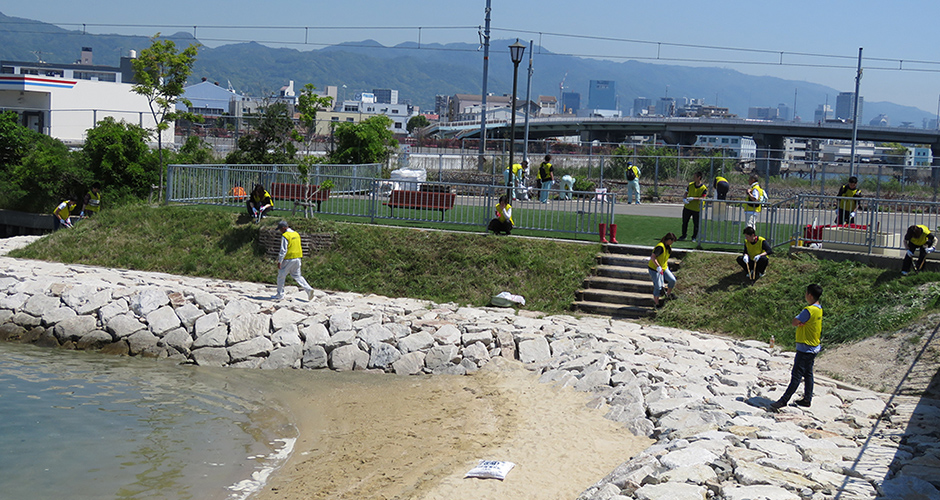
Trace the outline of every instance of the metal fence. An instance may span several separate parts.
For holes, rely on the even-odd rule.
[[[293,165],[170,165],[167,183],[168,201],[175,203],[209,204],[242,207],[250,188],[257,182],[269,188],[274,183],[321,185],[330,180],[334,187],[327,193],[321,193],[322,200],[314,200],[301,185],[295,190],[297,197],[279,197],[273,192],[276,209],[309,216],[315,213],[352,218],[362,218],[370,221],[387,220],[409,221],[485,228],[494,215],[498,197],[508,192],[503,185],[429,182],[413,180],[393,181],[379,178],[380,165],[335,166],[324,165],[311,169],[305,178]],[[574,234],[594,234],[598,223],[612,220],[617,199],[613,194],[577,191],[552,190],[553,201],[540,204],[536,190],[521,196],[527,198],[512,201],[515,229]],[[393,196],[394,190],[418,193],[403,201],[400,194]],[[428,202],[432,199],[445,198],[450,205],[442,209],[437,201]],[[347,167],[346,171],[332,167]]]
[[[802,194],[779,202],[763,204],[755,227],[758,234],[764,237],[775,247],[789,244],[816,245],[831,249],[894,256],[901,256],[904,235],[911,225],[924,225],[931,229],[940,227],[940,203],[873,198],[844,198],[811,194]],[[730,245],[743,245],[742,232],[747,223],[748,202],[742,201],[703,200],[699,243]],[[836,224],[837,208],[840,201],[857,202],[853,215],[842,224]]]

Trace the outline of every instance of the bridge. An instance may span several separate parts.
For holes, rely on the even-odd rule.
[[[753,138],[758,148],[758,167],[767,166],[773,171],[783,158],[784,141],[786,137],[852,140],[852,125],[844,123],[816,122],[802,123],[744,119],[646,117],[593,118],[566,116],[529,119],[529,138],[537,140],[555,137],[578,136],[582,141],[623,142],[629,137],[639,135],[656,136],[668,144],[681,145],[693,145],[699,135],[748,136]],[[858,141],[889,142],[928,145],[932,150],[935,166],[940,165],[940,130],[889,127],[857,126]],[[452,122],[435,124],[428,129],[428,134],[444,137],[464,138],[479,137],[481,124],[477,122]],[[510,125],[506,120],[492,120],[486,126],[487,137],[508,138]],[[524,137],[524,126],[517,122],[513,136],[518,140]]]

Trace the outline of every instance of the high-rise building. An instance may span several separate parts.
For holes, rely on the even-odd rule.
[[[849,120],[853,120],[855,92],[842,92],[837,95],[835,114],[835,118],[840,119]],[[859,95],[858,102],[858,117],[860,124],[863,116],[863,104],[864,98]]]
[[[634,99],[633,106],[633,116],[644,116],[650,114],[651,111],[650,108],[653,104],[652,99],[643,97],[639,97]]]
[[[661,97],[657,103],[655,113],[658,116],[670,117],[675,115],[676,107],[675,99],[668,97]]]
[[[590,80],[589,91],[588,108],[593,109],[600,109],[613,110],[617,109],[617,103],[616,82],[611,80]]]
[[[564,92],[562,95],[562,114],[576,114],[580,108],[580,101],[581,97],[579,93],[573,92]]]
[[[451,95],[436,95],[435,98],[434,113],[438,115],[443,118],[447,116],[449,105]]]
[[[748,112],[748,119],[765,120],[774,120],[778,119],[778,109],[769,107],[749,107]]]
[[[833,119],[835,115],[831,107],[827,104],[820,104],[814,113],[814,122],[824,122],[828,120]]]
[[[777,113],[777,119],[781,121],[791,121],[791,110],[789,106],[784,103],[780,103],[777,107],[778,112]]]

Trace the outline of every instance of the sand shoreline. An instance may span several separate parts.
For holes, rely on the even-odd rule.
[[[571,499],[625,460],[649,446],[653,440],[634,436],[621,425],[604,418],[604,411],[586,407],[591,395],[538,382],[537,376],[518,363],[500,360],[469,376],[424,376],[402,377],[385,374],[347,373],[321,373],[316,378],[296,377],[297,372],[286,372],[295,381],[270,392],[290,413],[300,433],[292,456],[251,500],[347,499],[450,499],[458,496],[481,499]],[[480,459],[505,460],[517,463],[505,481],[462,478]],[[330,377],[329,388],[316,387],[320,376]],[[317,402],[325,397],[330,405]]]

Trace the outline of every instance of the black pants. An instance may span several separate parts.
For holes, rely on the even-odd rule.
[[[926,249],[926,245],[918,246],[908,242],[907,247],[909,251],[913,253],[919,251],[919,257],[917,263],[917,269],[920,269],[927,255]],[[908,272],[912,269],[913,260],[911,256],[905,253],[905,255],[902,266],[902,272]]]
[[[752,259],[749,263],[745,263],[743,259],[743,255],[737,257],[737,263],[741,266],[745,273],[750,274],[750,270],[756,268],[755,273],[755,277],[761,275],[766,271],[769,261],[766,257],[762,257],[755,264]]]
[[[510,234],[513,226],[509,221],[502,222],[497,218],[493,218],[490,222],[487,229],[493,232],[498,235],[500,232],[504,232],[506,235]]]
[[[836,224],[855,224],[855,218],[851,215],[851,211],[838,208],[837,213]]]
[[[813,369],[816,354],[797,351],[794,360],[794,364],[791,373],[791,378],[788,386],[785,392],[777,402],[786,405],[798,388],[802,379],[804,386],[804,393],[803,400],[808,402],[812,400],[814,384]]]
[[[700,211],[694,211],[687,208],[683,207],[682,218],[682,233],[679,239],[684,239],[687,234],[688,223],[691,218],[693,225],[693,231],[691,239],[695,240],[698,235],[700,215]]]
[[[729,183],[726,181],[721,181],[716,184],[716,195],[718,200],[726,200],[730,187]]]

